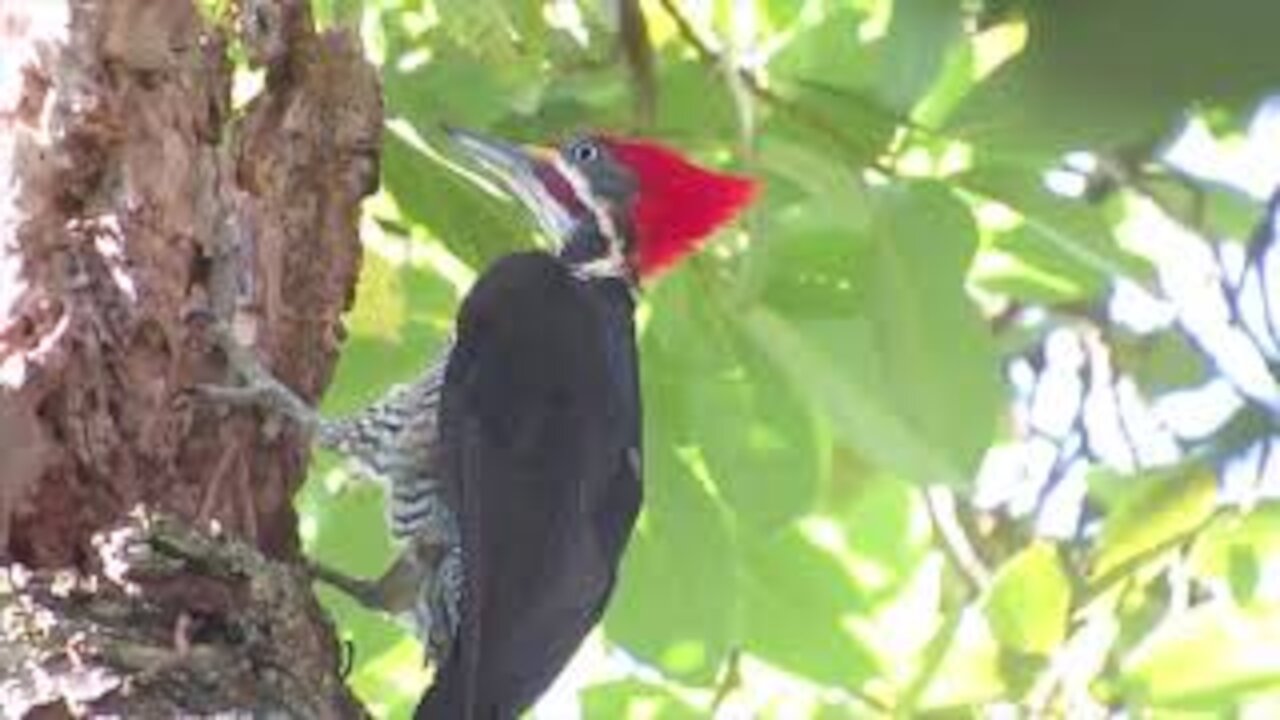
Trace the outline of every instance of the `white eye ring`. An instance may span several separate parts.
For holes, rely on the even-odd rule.
[[[588,141],[581,141],[570,147],[570,156],[575,162],[582,163],[587,163],[596,160],[599,156],[599,151],[597,147]]]

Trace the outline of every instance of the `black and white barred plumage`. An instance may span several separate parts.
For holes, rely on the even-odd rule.
[[[452,347],[451,342],[442,351],[438,359],[414,382],[393,387],[376,402],[353,415],[317,421],[313,443],[344,456],[359,473],[382,484],[388,496],[387,513],[392,536],[405,546],[404,555],[397,561],[414,587],[404,588],[411,595],[409,613],[430,658],[439,658],[455,635],[460,615],[462,566],[457,517],[443,500],[438,461],[438,414],[445,367]]]

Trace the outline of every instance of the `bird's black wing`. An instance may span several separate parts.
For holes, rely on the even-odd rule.
[[[500,260],[480,279],[459,313],[456,342],[446,372],[440,416],[441,465],[450,503],[459,510],[465,576],[462,627],[436,681],[418,709],[417,717],[444,720],[496,720],[516,717],[549,686],[603,612],[640,502],[638,397],[630,295],[619,281],[579,281],[549,255],[523,252]]]

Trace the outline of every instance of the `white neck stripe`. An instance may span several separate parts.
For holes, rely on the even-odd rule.
[[[630,275],[623,251],[623,240],[619,235],[609,209],[603,205],[591,190],[588,180],[577,168],[565,162],[561,156],[557,155],[554,160],[554,168],[570,186],[579,201],[592,213],[599,231],[605,241],[607,255],[585,262],[574,265],[574,273],[583,278],[626,278]]]

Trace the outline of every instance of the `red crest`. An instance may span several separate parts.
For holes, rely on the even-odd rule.
[[[610,137],[604,141],[617,159],[627,165],[638,179],[638,191],[632,214],[636,234],[635,265],[641,277],[650,277],[669,267],[696,249],[714,230],[728,222],[750,203],[757,191],[757,182],[753,179],[714,171],[695,165],[671,149],[652,142]]]

